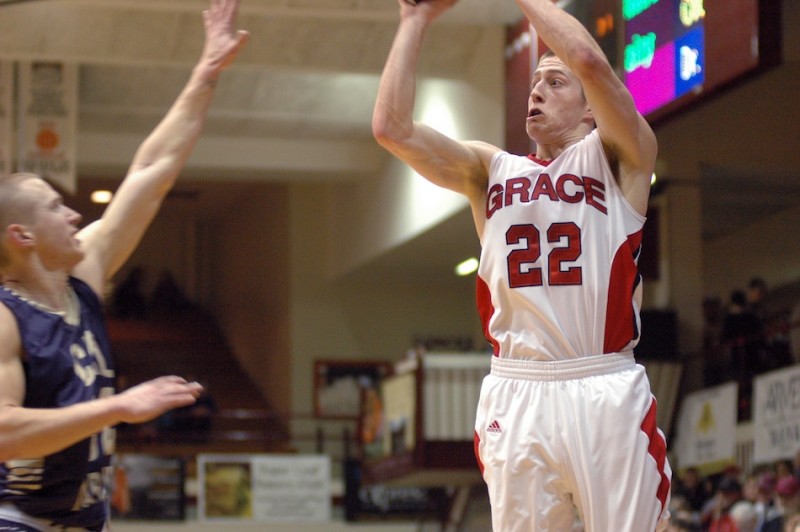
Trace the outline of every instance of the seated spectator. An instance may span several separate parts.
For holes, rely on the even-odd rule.
[[[147,310],[147,305],[142,286],[145,276],[145,269],[139,265],[130,270],[128,274],[113,292],[111,311],[114,316],[122,318],[135,318],[139,319],[145,317]]]
[[[735,504],[743,499],[742,492],[742,487],[739,481],[734,478],[726,475],[719,483],[716,494],[709,528],[709,532],[739,532],[734,519],[731,515],[731,511]]]
[[[734,504],[730,511],[730,516],[735,526],[735,532],[757,532],[757,525],[758,517],[754,505],[749,501],[745,500],[741,500]]]
[[[764,523],[761,532],[784,532],[785,525],[789,523],[789,518],[800,512],[800,480],[792,474],[779,479],[776,486],[776,505],[778,514]]]
[[[674,494],[684,498],[692,512],[700,512],[704,504],[712,496],[710,485],[701,475],[697,468],[689,467],[681,474],[677,480]]]
[[[159,316],[169,316],[183,313],[192,308],[192,303],[186,295],[172,274],[168,271],[163,271],[160,276],[158,281],[153,290],[151,298],[151,307],[154,313]]]
[[[756,530],[760,531],[765,521],[773,518],[779,514],[774,504],[776,479],[775,474],[771,471],[763,471],[756,471],[749,475],[743,487],[744,497],[752,503],[757,516]]]

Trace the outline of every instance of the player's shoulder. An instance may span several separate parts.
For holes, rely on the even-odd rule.
[[[21,339],[16,317],[8,306],[0,299],[0,362],[6,360],[11,356],[18,356],[20,352]]]
[[[465,141],[464,144],[476,153],[484,163],[488,163],[495,154],[503,151],[502,149],[494,145],[484,141],[478,141],[475,140],[471,141]]]

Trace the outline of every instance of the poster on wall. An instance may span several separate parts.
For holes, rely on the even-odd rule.
[[[198,517],[200,521],[219,523],[255,522],[274,523],[326,522],[331,520],[331,465],[329,456],[317,455],[304,455],[200,454],[197,459],[198,483]]]
[[[679,468],[696,467],[707,475],[719,472],[728,465],[735,463],[736,453],[736,433],[738,384],[730,383],[689,394],[684,399],[678,423],[679,440],[677,445],[680,458]]]
[[[754,443],[753,458],[755,464],[773,462],[780,459],[792,458],[800,449],[800,365],[764,374],[754,379],[753,406]]]
[[[185,473],[183,460],[138,453],[121,453],[116,456],[114,485],[110,504],[113,517],[120,519],[143,520],[182,520],[185,516],[185,495],[184,491]]]
[[[46,178],[71,194],[76,191],[76,147],[78,92],[78,65],[52,61],[23,61],[19,63],[18,80],[19,97],[18,170],[37,174]]]

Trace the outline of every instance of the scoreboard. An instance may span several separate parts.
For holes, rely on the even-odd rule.
[[[625,31],[624,60],[624,81],[631,93],[640,113],[647,115],[688,92],[701,89],[705,79],[705,36],[704,22],[706,14],[703,0],[622,0],[622,13]]]
[[[775,50],[780,48],[780,11],[772,8],[775,0],[554,0],[565,10],[577,18],[594,36],[631,93],[639,111],[650,119],[660,118],[758,68],[776,63]]]

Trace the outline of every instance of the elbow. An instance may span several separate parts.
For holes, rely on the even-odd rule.
[[[584,44],[577,46],[570,55],[571,56],[570,67],[580,79],[584,80],[596,78],[607,75],[611,67],[606,57],[599,48],[590,44]]]
[[[379,145],[385,148],[387,148],[395,142],[396,142],[396,136],[394,133],[387,120],[377,115],[373,117],[372,126],[372,133],[374,138]]]
[[[410,122],[407,124],[394,118],[393,113],[378,107],[373,115],[372,124],[372,133],[374,138],[379,145],[391,151],[393,147],[399,146],[410,137],[413,129],[413,124]]]
[[[4,431],[0,430],[3,434],[0,438],[0,463],[4,463],[11,460],[22,458],[23,451],[13,437],[8,436]]]

